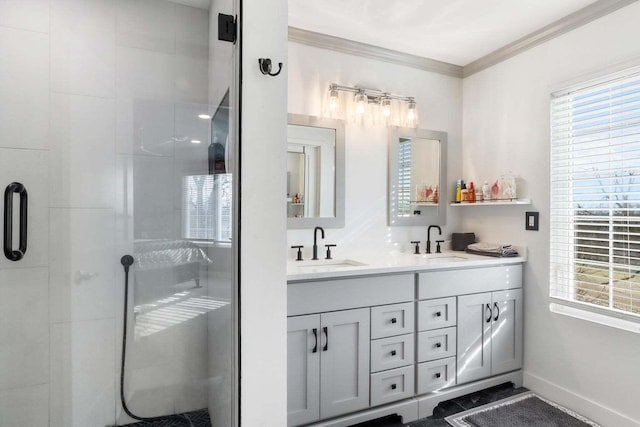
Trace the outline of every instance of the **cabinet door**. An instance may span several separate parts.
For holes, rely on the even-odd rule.
[[[321,343],[321,418],[327,418],[369,407],[369,366],[370,310],[368,308],[325,313],[321,315],[322,338]]]
[[[491,376],[491,350],[490,341],[491,337],[492,315],[491,307],[492,303],[492,293],[483,293],[462,296],[458,297],[458,322],[457,345],[457,383],[460,384]]]
[[[522,336],[522,320],[523,316],[522,305],[522,289],[505,290],[492,293],[493,303],[492,307],[493,311],[492,329],[491,360],[491,374],[494,375],[518,369],[522,367],[522,353],[523,349]]]
[[[320,386],[319,382],[320,376],[320,315],[293,316],[287,319],[288,332],[287,337],[287,398],[288,426],[294,426],[308,423],[320,419]]]

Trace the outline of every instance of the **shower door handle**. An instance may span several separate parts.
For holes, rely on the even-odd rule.
[[[26,189],[23,184],[17,182],[13,182],[6,187],[4,201],[5,205],[4,216],[4,253],[7,259],[14,261],[20,261],[24,256],[27,249],[27,208],[28,198]],[[14,193],[18,193],[20,197],[19,245],[18,251],[13,249],[13,197]]]

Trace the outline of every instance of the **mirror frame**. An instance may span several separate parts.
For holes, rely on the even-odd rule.
[[[389,141],[388,145],[389,153],[388,157],[389,161],[388,166],[388,226],[406,226],[437,225],[442,226],[446,224],[446,215],[448,190],[447,181],[447,133],[439,131],[397,127],[393,127],[389,129]],[[398,187],[398,145],[400,137],[406,137],[436,140],[440,142],[439,165],[440,165],[439,178],[439,201],[437,205],[437,214],[413,215],[410,217],[397,217],[394,199],[392,195],[392,189]]]
[[[288,125],[294,125],[325,128],[335,129],[335,174],[334,172],[335,184],[334,217],[315,217],[287,218],[287,229],[302,229],[313,228],[317,226],[329,228],[343,228],[345,221],[345,126],[343,121],[331,119],[290,113],[288,116]]]

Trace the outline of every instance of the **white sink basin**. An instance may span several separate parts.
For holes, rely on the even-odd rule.
[[[368,264],[349,259],[336,259],[334,260],[320,260],[312,261],[314,260],[294,262],[293,266],[304,272],[324,272],[337,270],[351,267],[364,266]]]

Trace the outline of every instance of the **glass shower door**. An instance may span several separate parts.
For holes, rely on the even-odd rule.
[[[107,426],[166,420],[174,425],[237,425],[237,282],[236,136],[238,59],[235,44],[218,40],[218,13],[236,15],[239,0],[27,0],[0,1],[0,188],[8,190],[1,202],[6,217],[3,232],[4,253],[0,260],[0,426]]]

